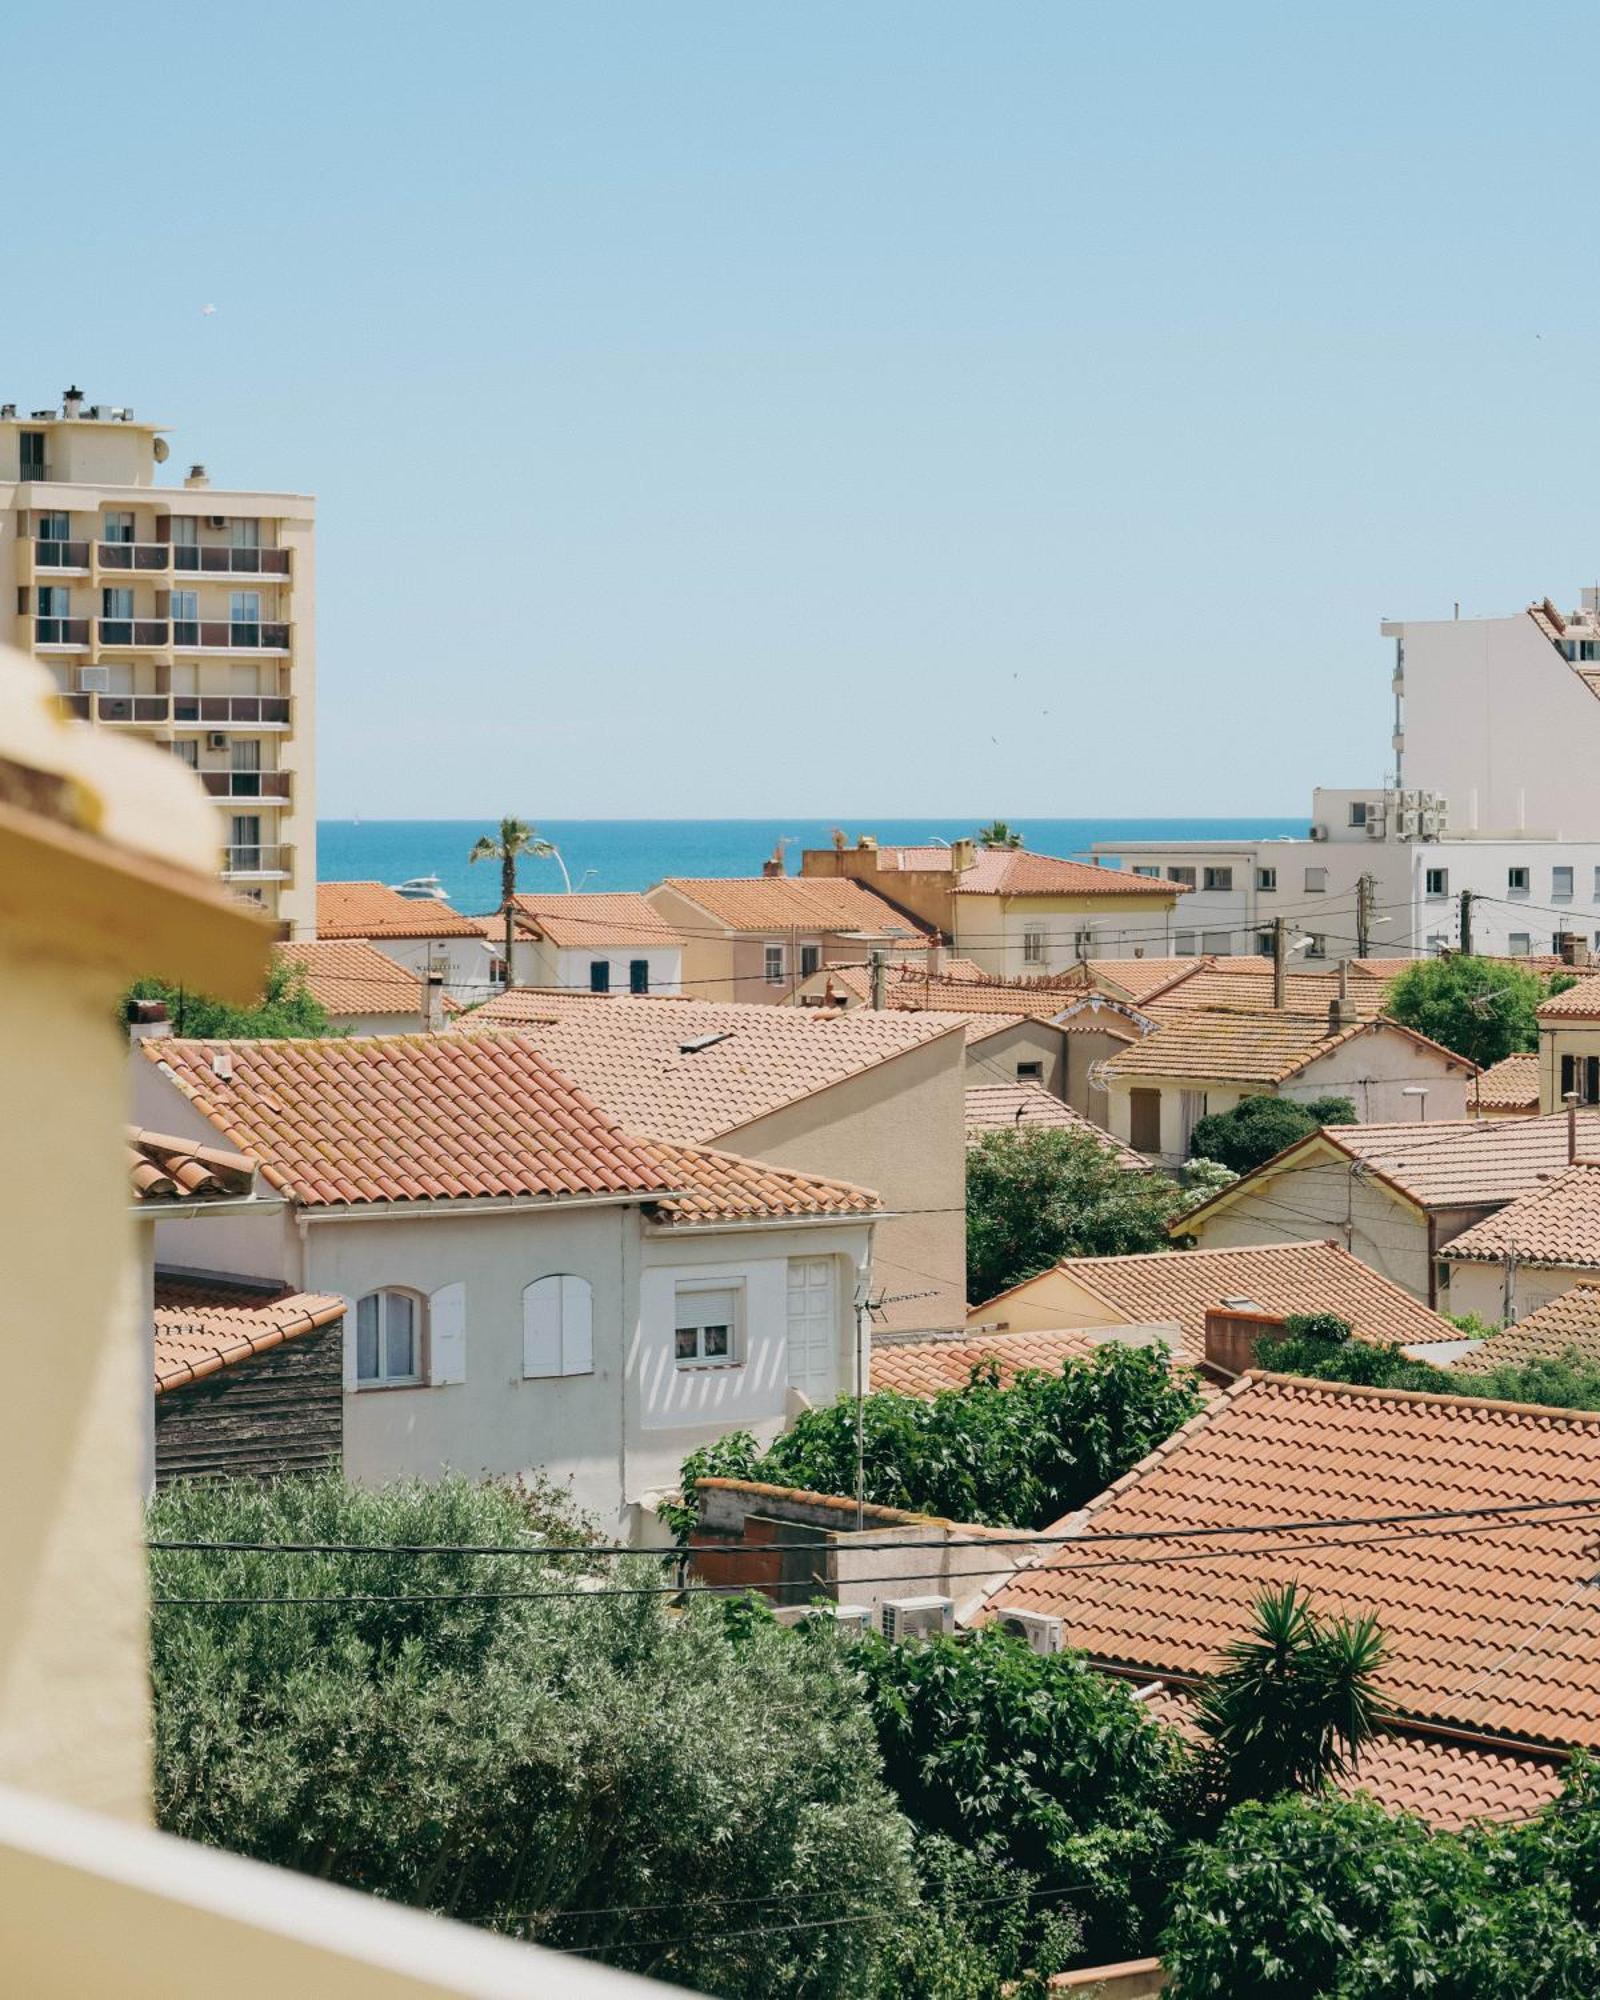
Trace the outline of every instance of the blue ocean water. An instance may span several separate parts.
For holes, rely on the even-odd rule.
[[[538,832],[558,846],[575,890],[644,890],[666,876],[755,875],[781,840],[792,871],[803,848],[829,846],[835,825],[874,832],[883,844],[949,840],[973,833],[975,821],[959,819],[586,820],[541,822]],[[467,857],[478,836],[495,831],[493,821],[397,820],[322,820],[318,826],[318,873],[321,880],[375,880],[393,885],[416,875],[437,874],[458,910],[488,912],[498,901],[498,876],[492,864],[469,866]],[[1303,833],[1303,819],[1227,818],[1031,819],[1019,822],[1030,850],[1084,859],[1095,841],[1245,839]],[[519,864],[519,887],[537,893],[561,891],[564,880],[556,861],[528,859]]]

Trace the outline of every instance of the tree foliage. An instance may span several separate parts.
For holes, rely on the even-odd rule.
[[[1046,1270],[1063,1257],[1138,1253],[1171,1247],[1167,1227],[1186,1205],[1184,1192],[1168,1176],[1131,1172],[1109,1148],[1091,1133],[1036,1127],[986,1133],[968,1149],[966,1181],[968,1295],[979,1302]]]
[[[304,964],[277,958],[270,967],[260,998],[252,1007],[240,1007],[152,978],[139,979],[129,990],[125,1003],[155,1000],[164,1003],[175,1034],[196,1039],[263,1039],[325,1037],[336,1032],[325,1009],[308,990]]]
[[[1160,1948],[1172,2000],[1389,2000],[1402,1994],[1424,2000],[1584,2000],[1600,1988],[1600,1934],[1595,1927],[1600,1821],[1592,1767],[1580,1758],[1572,1769],[1563,1798],[1526,1824],[1480,1824],[1458,1834],[1435,1832],[1413,1817],[1388,1815],[1368,1799],[1321,1796],[1245,1804],[1229,1815],[1213,1842],[1188,1849],[1182,1859]]]
[[[1600,1410],[1600,1364],[1576,1346],[1556,1358],[1537,1358],[1523,1363],[1497,1363],[1492,1340],[1466,1357],[1465,1365],[1447,1369],[1410,1357],[1396,1344],[1355,1340],[1349,1324],[1331,1314],[1290,1316],[1285,1322],[1283,1335],[1264,1338],[1257,1347],[1257,1365],[1275,1372],[1368,1386],[1420,1390],[1435,1394],[1479,1397],[1571,1409]]]
[[[1244,1175],[1323,1126],[1356,1123],[1356,1109],[1348,1097],[1330,1096],[1302,1103],[1270,1095],[1246,1096],[1229,1111],[1210,1114],[1197,1121],[1191,1137],[1190,1155],[1218,1162]]]
[[[1024,834],[1002,819],[995,819],[978,829],[975,836],[976,844],[982,848],[992,850],[996,849],[1019,850],[1024,846]]]
[[[865,1498],[872,1503],[983,1524],[1044,1527],[1102,1491],[1193,1416],[1201,1405],[1195,1377],[1170,1370],[1166,1347],[1132,1348],[1109,1342],[1084,1359],[1068,1359],[1058,1373],[1022,1370],[1003,1388],[994,1365],[979,1365],[967,1385],[926,1399],[883,1390],[862,1399]],[[693,1523],[695,1480],[715,1476],[751,1479],[834,1494],[855,1493],[857,1453],[855,1403],[847,1398],[823,1409],[806,1410],[763,1451],[748,1433],[732,1433],[687,1458],[682,1471],[683,1510],[670,1516],[679,1529]]]
[[[1452,954],[1410,962],[1389,985],[1385,1007],[1391,1017],[1485,1068],[1515,1052],[1535,1049],[1538,1043],[1536,1010],[1550,990],[1548,983],[1532,969],[1512,962]]]

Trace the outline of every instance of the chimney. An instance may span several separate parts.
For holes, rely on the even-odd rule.
[[[842,828],[835,827],[832,831],[831,840],[834,851],[842,853],[847,847],[848,843],[846,834]]]
[[[1208,1373],[1230,1378],[1243,1373],[1254,1365],[1257,1344],[1263,1335],[1281,1332],[1284,1324],[1282,1317],[1265,1313],[1252,1299],[1225,1299],[1218,1307],[1207,1309],[1204,1322],[1203,1366]]]
[[[77,419],[81,414],[84,401],[83,392],[73,385],[63,392],[62,407],[62,414],[65,419]]]
[[[762,876],[767,879],[780,878],[784,876],[785,870],[782,842],[780,841],[775,847],[773,855],[762,863]]]
[[[432,969],[425,976],[424,1005],[424,1023],[427,1033],[437,1033],[445,1028],[444,1005],[444,974]]]
[[[960,838],[950,844],[950,864],[953,871],[959,875],[969,870],[975,865],[976,853],[975,842],[970,838]]]
[[[1350,998],[1348,962],[1341,960],[1337,969],[1338,986],[1337,995],[1330,1003],[1328,1025],[1330,1034],[1337,1034],[1349,1027],[1356,1025],[1360,1016]]]
[[[1580,1100],[1578,1091],[1570,1091],[1565,1094],[1563,1099],[1567,1110],[1567,1158],[1569,1164],[1575,1163],[1578,1155],[1578,1108]]]
[[[159,1000],[136,1000],[128,1003],[126,1018],[131,1045],[142,1041],[172,1036],[172,1026],[165,1003]]]
[[[204,463],[193,463],[184,482],[185,487],[191,489],[203,489],[210,487],[210,478]]]
[[[942,938],[936,934],[929,941],[926,952],[926,971],[928,978],[933,979],[940,977],[943,969],[942,955],[943,951]]]

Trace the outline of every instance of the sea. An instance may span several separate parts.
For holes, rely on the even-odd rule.
[[[536,893],[559,893],[569,879],[572,890],[645,890],[666,876],[710,877],[755,875],[781,845],[790,872],[797,871],[802,849],[830,846],[835,827],[872,832],[884,845],[953,840],[976,831],[972,818],[899,819],[588,820],[540,822],[537,833],[558,848],[561,860],[526,858],[518,865],[519,888]],[[454,907],[468,913],[488,912],[498,903],[498,869],[491,863],[468,864],[473,842],[497,829],[494,821],[326,819],[318,823],[318,876],[322,881],[375,880],[394,885],[417,876],[437,875]],[[1031,851],[1087,860],[1094,842],[1269,838],[1304,833],[1304,819],[1246,818],[1172,818],[1030,819],[1014,822]]]

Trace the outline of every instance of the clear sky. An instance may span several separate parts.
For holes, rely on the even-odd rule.
[[[1313,782],[1372,783],[1387,760],[1389,653],[1378,619],[1508,611],[1547,591],[1564,605],[1600,570],[1588,492],[1597,439],[1592,6],[950,3],[933,0],[569,0],[569,4],[268,4],[169,11],[91,4],[11,10],[4,33],[10,174],[0,396],[43,406],[68,383],[174,424],[174,468],[203,457],[217,482],[319,494],[320,810],[373,816],[1300,812]]]

